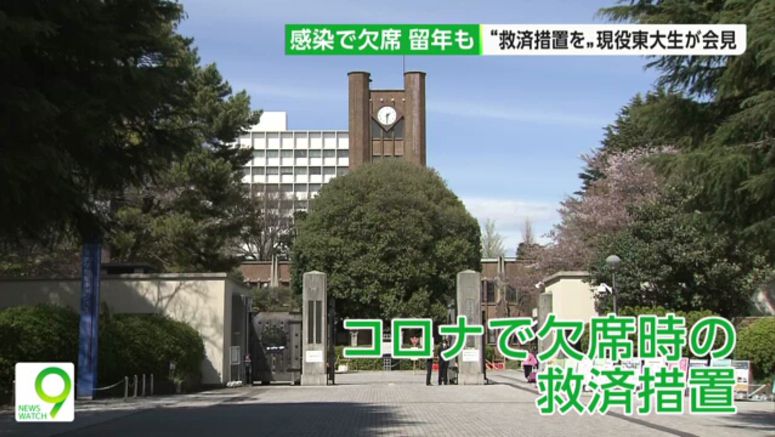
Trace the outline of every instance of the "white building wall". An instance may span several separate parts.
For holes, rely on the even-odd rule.
[[[558,319],[566,319],[581,320],[585,322],[589,322],[591,318],[598,315],[595,309],[595,290],[590,283],[589,275],[585,272],[560,272],[544,280],[545,286],[545,293],[552,294],[552,311]]]
[[[100,299],[115,313],[151,314],[158,313],[188,324],[202,336],[205,350],[205,358],[201,366],[203,384],[225,384],[232,377],[228,350],[231,345],[231,298],[233,294],[248,291],[229,281],[225,273],[202,273],[198,274],[133,274],[102,277]],[[20,279],[0,281],[0,309],[16,306],[46,303],[67,306],[77,312],[80,304],[81,284],[79,279]]]
[[[253,150],[253,159],[245,165],[242,182],[247,185],[253,195],[273,193],[282,198],[290,209],[286,207],[280,208],[287,213],[297,210],[308,210],[309,200],[314,198],[323,184],[330,182],[333,178],[346,174],[349,170],[349,140],[347,131],[325,130],[287,130],[287,116],[285,112],[263,112],[260,122],[239,138],[239,146]]]

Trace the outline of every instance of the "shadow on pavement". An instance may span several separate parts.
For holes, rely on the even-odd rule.
[[[766,430],[771,431],[775,436],[775,411],[739,411],[735,414],[724,419],[735,423],[724,424],[725,427],[745,430],[743,429],[754,430]]]
[[[392,428],[394,433],[397,427],[411,426],[414,422],[402,419],[395,414],[390,406],[332,402],[328,403],[316,403],[232,404],[226,403],[205,407],[179,407],[149,410],[121,417],[60,434],[64,436],[128,436],[145,435],[226,436],[228,432],[233,435],[332,435],[378,435],[386,433],[385,428]]]

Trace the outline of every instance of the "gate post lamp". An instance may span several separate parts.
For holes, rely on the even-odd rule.
[[[615,279],[615,275],[616,271],[621,263],[621,259],[616,255],[610,255],[605,260],[606,264],[612,272],[612,285],[613,307],[613,311],[616,315],[617,311],[617,292]]]

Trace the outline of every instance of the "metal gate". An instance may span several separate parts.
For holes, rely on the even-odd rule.
[[[265,312],[252,315],[251,319],[252,331],[250,350],[253,361],[253,380],[265,384],[272,382],[286,382],[299,385],[301,377],[301,351],[302,341],[301,337],[302,321],[301,314],[285,312]]]

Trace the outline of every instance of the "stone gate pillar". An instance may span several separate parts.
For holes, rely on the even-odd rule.
[[[540,329],[543,326],[548,316],[553,310],[553,297],[551,293],[544,292],[538,296],[537,321],[536,329]],[[538,353],[545,351],[548,347],[554,343],[554,333],[552,332],[547,337],[538,340]]]
[[[301,385],[327,385],[326,361],[327,341],[327,294],[326,273],[314,271],[303,274],[302,326],[303,334],[302,357],[302,366]]]
[[[480,273],[468,270],[457,273],[457,298],[458,316],[463,315],[467,316],[467,325],[482,324],[481,285]],[[458,385],[481,385],[485,382],[482,370],[484,353],[484,347],[481,336],[468,338],[462,352],[458,357],[458,366],[459,370]]]

